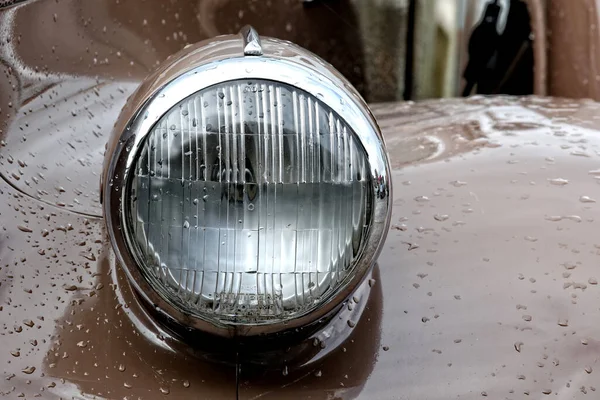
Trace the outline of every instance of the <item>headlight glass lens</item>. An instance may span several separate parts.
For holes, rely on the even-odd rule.
[[[278,323],[310,312],[335,293],[354,270],[354,261],[359,256],[368,235],[374,199],[374,182],[369,172],[366,154],[355,134],[330,108],[313,96],[289,85],[263,80],[227,82],[209,87],[183,100],[160,119],[141,146],[129,184],[131,195],[125,210],[132,235],[130,246],[144,276],[165,300],[192,315],[222,323]]]

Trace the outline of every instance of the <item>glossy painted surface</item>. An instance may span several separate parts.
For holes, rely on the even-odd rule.
[[[400,190],[395,199],[393,227],[370,286],[365,282],[366,310],[352,329],[355,318],[342,315],[338,319],[351,336],[336,348],[334,339],[324,339],[325,349],[311,338],[305,342],[315,349],[307,356],[310,362],[271,363],[265,368],[240,358],[239,398],[332,398],[475,398],[484,392],[493,397],[523,398],[525,391],[538,396],[548,390],[570,399],[591,391],[595,381],[598,303],[596,262],[600,252],[595,226],[598,191],[598,104],[538,98],[520,100],[503,98],[458,100],[375,106],[394,165],[394,182]],[[111,398],[158,395],[160,390],[226,398],[235,398],[235,368],[202,361],[207,356],[175,340],[157,326],[138,305],[114,260],[99,218],[83,216],[24,197],[2,181],[2,191],[7,203],[2,209],[2,312],[5,376],[2,392],[34,394],[44,387],[43,397],[86,393]],[[2,150],[2,164],[8,163],[8,143]]]
[[[143,20],[161,22],[155,7],[128,9],[103,2],[82,3],[37,1],[2,12],[0,100],[0,395],[6,398],[59,398],[354,399],[450,399],[595,398],[600,366],[596,364],[600,347],[598,264],[600,253],[597,218],[600,198],[600,107],[594,102],[541,98],[513,99],[474,99],[374,105],[374,109],[387,141],[396,189],[391,231],[377,266],[348,305],[319,332],[282,350],[263,351],[234,342],[213,342],[200,337],[193,347],[175,338],[138,305],[108,243],[98,204],[98,178],[106,136],[126,98],[154,63],[183,46],[183,39],[166,41],[164,33],[144,26]],[[196,21],[177,6],[189,42],[200,38]],[[55,18],[68,33],[56,38]],[[142,43],[155,34],[151,47]]]
[[[600,367],[597,363],[600,332],[595,321],[599,318],[598,264],[600,253],[598,234],[599,165],[600,143],[597,102],[538,98],[516,100],[498,98],[434,102],[377,109],[395,167],[394,182],[397,187],[392,227],[383,255],[379,257],[384,298],[381,344],[390,350],[380,352],[374,369],[362,393],[362,398],[435,399],[488,397],[498,399],[543,398],[550,390],[553,398],[584,398],[586,393],[594,398]]]

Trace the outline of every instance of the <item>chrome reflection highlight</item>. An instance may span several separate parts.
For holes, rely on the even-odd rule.
[[[313,309],[354,270],[354,262],[362,247],[371,219],[374,186],[366,165],[366,155],[355,135],[331,109],[307,93],[288,85],[262,80],[226,82],[207,88],[182,101],[161,119],[149,135],[139,154],[131,187],[133,196],[128,208],[130,212],[142,269],[147,279],[170,301],[201,317],[240,323],[275,323]]]

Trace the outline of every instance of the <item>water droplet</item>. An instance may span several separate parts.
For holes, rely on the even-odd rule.
[[[28,374],[32,374],[37,369],[33,366],[29,366],[21,370],[23,373]]]
[[[354,321],[350,320],[348,320],[347,323],[350,328],[354,328],[356,325],[356,323]]]
[[[123,364],[119,364],[118,369],[120,372],[124,372],[126,369],[125,365]]]
[[[184,380],[183,383],[182,383],[185,388],[189,388],[190,386],[190,382],[188,380]]]
[[[564,220],[562,219],[567,219],[578,223],[582,222],[582,218],[580,216],[574,215],[571,215],[567,216],[548,216],[544,218],[547,220],[553,222],[558,222]]]
[[[170,392],[171,391],[167,388],[160,387],[159,389],[161,393],[161,394],[166,395],[168,395]]]
[[[591,156],[587,153],[581,150],[575,150],[570,153],[570,154],[576,156],[586,157],[590,157]]]
[[[283,376],[287,376],[289,372],[288,369],[287,365],[286,367],[285,365],[282,370],[282,374]]]
[[[585,203],[595,203],[596,201],[596,200],[588,196],[581,196],[579,199],[580,202]]]
[[[190,225],[189,221],[185,220],[187,221],[184,221],[183,226],[184,229],[189,229]]]
[[[433,218],[437,221],[443,222],[449,219],[449,215],[443,214],[435,214]]]
[[[458,180],[454,180],[456,181],[451,181],[450,184],[451,185],[455,187],[459,187],[467,185],[467,182],[465,182]]]
[[[560,178],[550,178],[552,179],[548,179],[549,183],[553,185],[559,186],[563,186],[568,184],[570,182],[566,179]]]
[[[183,116],[187,116],[188,114],[189,113],[187,109],[183,109],[181,113]]]
[[[401,243],[408,245],[408,250],[410,251],[416,249],[418,249],[420,247],[417,243],[403,242]]]
[[[320,370],[316,370],[314,374],[316,378],[317,377],[321,377],[322,375],[322,371]]]
[[[577,265],[572,263],[567,262],[563,264],[564,268],[568,270],[572,270],[576,268]]]
[[[563,318],[562,318],[558,320],[558,325],[562,327],[567,327],[568,325],[568,320]]]
[[[514,345],[514,349],[518,352],[520,353],[522,349],[522,346],[525,344],[522,342],[515,342]]]
[[[584,369],[586,373],[590,374],[594,371],[593,370],[591,366],[586,366],[585,369]]]
[[[22,225],[18,225],[17,228],[21,231],[26,233],[30,233],[33,232],[31,228]]]
[[[523,315],[522,317],[524,321],[529,322],[532,320],[532,316],[530,315]]]
[[[542,392],[544,395],[550,395],[552,392],[552,390],[550,389],[543,389]]]
[[[425,202],[429,201],[429,198],[426,196],[418,196],[414,198],[415,201],[420,202]]]
[[[19,357],[20,356],[20,352],[16,350],[12,350],[14,351],[10,351],[10,354],[15,357]]]
[[[253,203],[249,203],[247,208],[248,208],[249,211],[253,211],[255,207]]]
[[[81,341],[77,343],[77,346],[81,348],[83,348],[87,347],[87,343],[85,341]]]

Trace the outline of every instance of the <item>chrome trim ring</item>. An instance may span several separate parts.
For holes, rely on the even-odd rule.
[[[138,293],[160,314],[186,327],[225,337],[265,335],[302,327],[324,318],[353,293],[374,263],[380,252],[388,230],[391,214],[391,185],[389,161],[380,129],[365,102],[347,80],[332,67],[313,54],[289,42],[263,37],[258,40],[251,28],[244,28],[242,36],[232,35],[224,36],[190,46],[166,60],[159,69],[149,76],[128,101],[116,124],[108,144],[103,169],[102,200],[109,236],[117,257]],[[132,252],[133,247],[124,209],[130,194],[126,189],[144,141],[154,126],[163,116],[183,99],[201,90],[222,82],[249,79],[261,79],[288,84],[310,93],[331,108],[355,133],[366,153],[373,182],[375,196],[370,230],[367,234],[366,242],[354,265],[355,272],[349,275],[339,288],[316,309],[280,324],[217,324],[189,314],[183,309],[170,303],[157,292],[143,276]],[[252,46],[248,46],[250,40],[255,42]]]

